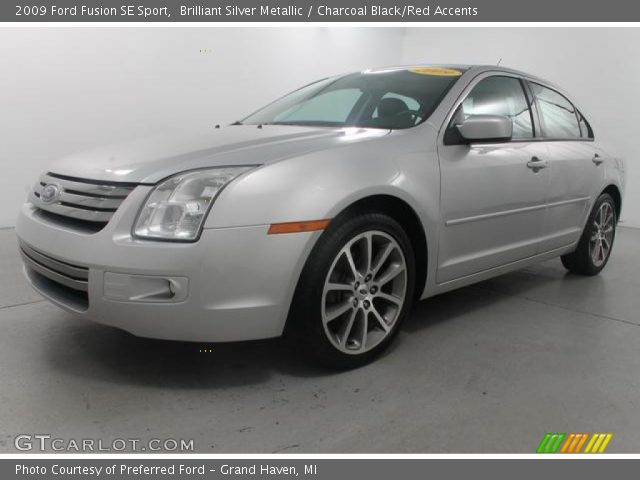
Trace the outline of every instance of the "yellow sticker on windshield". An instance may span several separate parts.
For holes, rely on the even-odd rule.
[[[458,70],[448,68],[430,67],[419,67],[415,68],[410,68],[409,71],[413,73],[424,75],[447,76],[458,76],[462,75],[462,72]]]

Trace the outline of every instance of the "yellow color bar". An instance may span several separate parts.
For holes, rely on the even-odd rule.
[[[612,434],[611,433],[607,433],[609,434],[606,434],[604,440],[601,445],[599,451],[598,449],[598,453],[604,453],[605,450],[609,443],[612,438]]]
[[[585,453],[604,453],[612,437],[612,433],[595,433],[590,440],[585,450]]]
[[[591,438],[586,448],[584,453],[591,453],[592,449],[593,446],[599,435],[598,434],[594,434]]]

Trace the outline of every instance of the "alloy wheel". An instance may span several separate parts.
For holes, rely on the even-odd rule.
[[[385,232],[375,230],[362,233],[354,237],[346,243],[336,256],[330,268],[324,284],[322,296],[322,319],[325,332],[335,348],[347,354],[362,354],[374,348],[390,334],[401,313],[406,300],[407,280],[407,268],[405,256],[401,247],[393,237]]]
[[[605,201],[601,205],[593,221],[589,245],[589,253],[592,261],[595,267],[599,267],[603,265],[608,257],[612,245],[614,233],[615,216],[613,208],[610,203]]]

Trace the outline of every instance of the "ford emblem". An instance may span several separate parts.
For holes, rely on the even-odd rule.
[[[40,196],[41,200],[46,204],[51,204],[55,202],[59,199],[62,190],[60,186],[56,184],[47,184],[43,189]]]

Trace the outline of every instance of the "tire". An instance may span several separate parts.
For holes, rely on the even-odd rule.
[[[572,253],[561,256],[561,260],[565,268],[573,273],[590,276],[598,274],[606,265],[610,256],[613,245],[617,220],[615,203],[611,195],[604,193],[597,199],[589,216],[576,250]]]
[[[373,212],[361,212],[341,218],[337,217],[319,239],[308,259],[300,278],[287,323],[286,337],[295,348],[330,368],[345,370],[365,365],[380,355],[397,334],[413,303],[415,283],[415,258],[410,239],[399,223],[387,214]],[[367,253],[373,251],[370,261]]]

